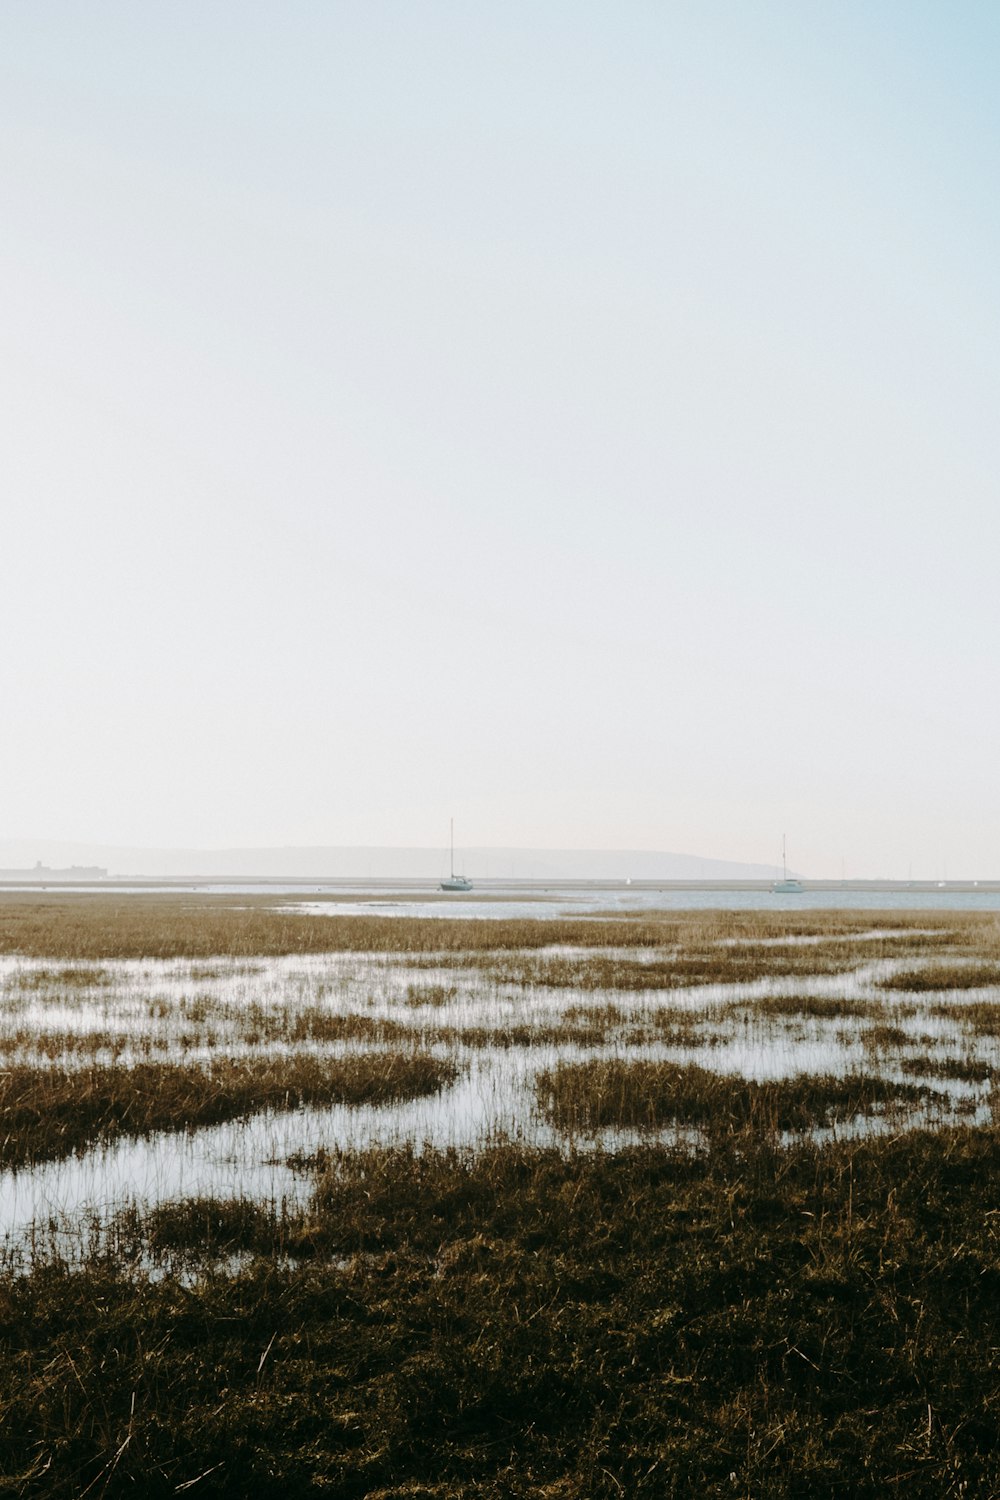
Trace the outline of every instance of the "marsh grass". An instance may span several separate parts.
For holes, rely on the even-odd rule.
[[[422,1044],[500,1052],[517,1048],[599,1047],[608,1044],[616,1034],[598,1022],[591,1025],[586,1023],[569,1024],[557,1022],[508,1023],[504,1025],[424,1026],[419,1033]]]
[[[919,992],[987,988],[1000,986],[1000,964],[946,964],[938,963],[921,968],[904,970],[886,977],[880,981],[880,986],[885,989]]]
[[[209,1125],[271,1109],[293,1109],[302,1105],[381,1104],[435,1093],[456,1078],[455,1063],[419,1052],[360,1052],[332,1058],[306,1054],[237,1060],[220,1058],[204,1064],[140,1063],[130,1067],[10,1067],[0,1073],[0,1166],[7,1168],[70,1154],[98,1141],[108,1141],[121,1134],[137,1135]]]
[[[199,1198],[161,1204],[140,1215],[133,1210],[111,1227],[109,1239],[119,1246],[128,1245],[133,1260],[166,1258],[173,1252],[195,1252],[207,1259],[229,1256],[242,1252],[253,1251],[261,1255],[283,1254],[289,1238],[289,1218],[272,1207],[257,1203],[249,1198],[226,1198]]]
[[[710,985],[751,983],[761,979],[840,972],[851,965],[846,956],[836,958],[816,954],[816,950],[797,948],[788,952],[767,947],[747,953],[737,948],[725,948],[694,955],[676,954],[638,958],[622,953],[612,955],[600,952],[571,955],[499,954],[477,962],[495,983],[561,988],[628,992],[676,989]]]
[[[42,1031],[33,1027],[21,1026],[13,1030],[0,1033],[0,1053],[8,1055],[28,1052],[55,1058],[73,1053],[90,1054],[106,1051],[125,1051],[132,1047],[152,1046],[154,1039],[129,1033],[100,1030],[84,1031]]]
[[[806,1075],[764,1082],[665,1060],[626,1061],[615,1059],[561,1064],[540,1074],[537,1081],[538,1106],[555,1125],[570,1131],[677,1124],[711,1127],[712,1131],[749,1131],[759,1133],[812,1129],[895,1106],[926,1104],[942,1097],[929,1087],[862,1074],[839,1077]]]
[[[136,1032],[116,1032],[100,1030],[78,1032],[62,1031],[40,1032],[25,1027],[15,1031],[0,1034],[0,1055],[5,1061],[0,1068],[18,1065],[38,1066],[43,1060],[49,1064],[60,1064],[69,1069],[83,1065],[87,1062],[129,1060],[136,1061],[155,1058],[169,1061],[179,1052],[189,1051],[188,1041],[202,1042],[202,1038],[168,1037]]]
[[[997,1000],[987,1001],[945,1003],[932,1006],[930,1013],[939,1019],[968,1027],[977,1034],[987,1036],[1000,1036],[1000,996]]]
[[[410,1007],[441,1007],[452,1002],[458,993],[456,986],[440,984],[416,984],[412,983],[407,986],[405,1002]]]
[[[15,977],[18,987],[25,991],[48,990],[76,990],[102,987],[110,982],[114,976],[110,970],[92,965],[84,966],[41,967],[21,970]]]
[[[756,999],[748,1006],[740,1008],[762,1017],[774,1019],[783,1019],[789,1017],[803,1017],[823,1020],[834,1019],[870,1020],[888,1014],[888,1006],[876,1000],[843,998],[838,996],[773,994]],[[899,1014],[899,1007],[893,1007],[893,1014]]]
[[[924,1056],[903,1057],[898,1064],[902,1072],[915,1076],[979,1083],[992,1081],[996,1071],[994,1066],[986,1060],[970,1056],[964,1057]]]
[[[859,969],[876,959],[935,956],[937,969],[1000,968],[1000,923],[984,914],[679,913],[599,920],[418,922],[300,915],[266,900],[78,895],[0,899],[0,950],[40,959],[37,1001],[94,1007],[92,1035],[78,1045],[63,1026],[35,1040],[53,1064],[0,1069],[0,1130],[7,1164],[38,1161],[125,1133],[176,1130],[309,1102],[382,1102],[431,1095],[454,1078],[464,1048],[614,1047],[616,1056],[543,1063],[537,1107],[563,1134],[562,1150],[488,1144],[477,1150],[309,1148],[293,1166],[315,1178],[306,1207],[282,1207],[229,1194],[95,1216],[72,1260],[40,1223],[27,1273],[13,1254],[0,1278],[0,1493],[32,1500],[188,1494],[278,1500],[324,1492],[351,1500],[618,1500],[628,1497],[964,1497],[1000,1495],[996,1352],[1000,1344],[1000,1131],[908,1128],[917,1112],[949,1104],[926,1080],[977,1086],[976,1100],[993,1100],[990,1042],[975,1056],[969,1034],[1000,1035],[996,1004],[923,1001],[847,995],[661,1000],[635,992],[661,987],[809,976]],[[758,1082],[666,1059],[629,1056],[632,1044],[690,1047],[734,1038],[779,1049],[808,1022],[810,1035],[858,1042],[874,1072]],[[215,1060],[88,1066],[88,1047],[125,1040],[113,1021],[119,1001],[167,1047],[215,1045]],[[183,997],[136,992],[110,967],[99,1015],[89,979],[119,957],[192,959]],[[537,974],[553,963],[593,977],[538,997],[489,993],[495,972]],[[691,1128],[698,1144],[604,1151],[593,1133],[676,1124]],[[330,953],[345,962],[281,969],[258,1004],[250,984],[228,996],[215,981],[262,973],[266,956]],[[895,1137],[819,1145],[810,1130],[889,1114]],[[24,965],[5,992],[9,1060],[32,1031],[17,1007]],[[939,1028],[926,1036],[897,1023],[921,1014]],[[60,966],[87,973],[89,982],[57,979]],[[440,973],[405,988],[413,968]],[[225,1056],[238,1042],[261,1055]]]
[[[227,1028],[234,1038],[253,1047],[281,1042],[290,1045],[306,1042],[336,1043],[357,1041],[377,1045],[412,1042],[418,1034],[414,1028],[391,1018],[350,1011],[340,1012],[317,1006],[275,1010],[256,1005],[245,1010],[231,1012],[227,1017]]]
[[[879,1023],[865,1027],[860,1036],[860,1041],[865,1050],[875,1054],[881,1054],[897,1052],[913,1040],[908,1032],[900,1026],[890,1023]]]
[[[227,897],[129,894],[121,897],[86,893],[5,893],[0,897],[0,952],[47,959],[102,960],[186,958],[249,960],[295,954],[391,952],[469,954],[499,950],[546,947],[554,942],[589,947],[613,944],[619,931],[633,947],[660,946],[679,926],[676,918],[636,924],[586,919],[543,921],[474,919],[441,922],[433,919],[401,920],[369,916],[327,916],[300,912],[269,897]]]
[[[312,1205],[297,1219],[226,1201],[181,1203],[122,1229],[122,1242],[186,1266],[149,1280],[127,1254],[92,1258],[77,1271],[43,1259],[28,1276],[0,1278],[0,1398],[5,1416],[0,1483],[25,1500],[194,1494],[284,1500],[322,1492],[374,1500],[611,1500],[674,1497],[984,1497],[1000,1493],[1000,1430],[995,1403],[1000,1301],[997,1266],[1000,1141],[993,1131],[956,1130],[860,1144],[733,1152],[721,1145],[695,1158],[659,1149],[565,1155],[509,1146],[475,1154],[393,1151],[323,1158]]]
[[[0,952],[72,962],[134,958],[236,959],[251,969],[254,961],[268,956],[333,952],[475,955],[552,946],[662,948],[705,951],[720,943],[754,944],[774,938],[783,941],[812,937],[830,940],[842,960],[844,943],[875,928],[888,930],[883,941],[897,950],[911,943],[916,949],[945,945],[1000,959],[1000,924],[992,913],[888,912],[647,912],[626,916],[536,920],[511,919],[405,920],[368,916],[326,916],[296,911],[294,898],[284,902],[274,897],[140,894],[3,892],[0,902]]]
[[[493,951],[469,950],[457,961],[480,970],[496,983],[546,986],[584,990],[636,990],[685,988],[709,985],[749,984],[764,980],[839,974],[888,959],[897,961],[901,954],[924,953],[928,948],[949,946],[953,935],[949,932],[882,937],[861,943],[845,935],[803,943],[785,932],[743,941],[694,939],[670,943],[678,934],[664,927],[660,943],[654,943],[655,927],[647,923],[642,942],[628,943],[629,933],[610,923],[606,930],[607,950],[601,951],[592,941],[575,952],[542,952],[500,945]]]

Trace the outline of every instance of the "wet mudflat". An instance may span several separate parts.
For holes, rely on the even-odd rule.
[[[431,921],[316,915],[265,901],[8,897],[0,912],[0,1226],[3,1236],[4,1399],[25,1436],[9,1451],[11,1494],[172,1493],[195,1480],[202,1493],[487,1494],[833,1494],[846,1473],[855,1493],[988,1493],[995,1460],[992,1285],[998,1145],[994,1080],[1000,1064],[1000,921],[984,913],[704,912],[541,920]]]

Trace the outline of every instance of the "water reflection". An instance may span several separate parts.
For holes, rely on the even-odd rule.
[[[245,1197],[290,1208],[304,1203],[311,1183],[287,1164],[290,1157],[383,1144],[477,1147],[498,1139],[565,1147],[569,1138],[540,1115],[535,1097],[538,1074],[562,1062],[620,1058],[668,1059],[758,1080],[877,1071],[885,1078],[914,1081],[906,1062],[922,1056],[944,1102],[914,1110],[909,1123],[989,1118],[991,1079],[940,1078],[932,1067],[976,1058],[990,1070],[998,1063],[996,1035],[964,1032],[947,1016],[948,995],[885,991],[879,982],[914,964],[914,958],[866,958],[843,973],[808,974],[657,990],[600,990],[504,982],[454,956],[337,953],[245,961],[135,960],[64,966],[16,957],[0,958],[0,1045],[8,1065],[73,1066],[153,1057],[189,1061],[310,1049],[327,1055],[412,1044],[457,1061],[458,1080],[436,1096],[385,1106],[298,1108],[207,1128],[122,1139],[70,1159],[0,1175],[0,1230],[9,1245],[36,1237],[78,1233],[80,1224],[102,1222],[131,1204],[143,1208],[190,1196]],[[651,1137],[648,1131],[599,1131],[574,1143],[614,1145]],[[839,1126],[834,1133],[898,1128],[899,1119],[877,1116]],[[635,950],[563,948],[561,957],[638,957]],[[392,1023],[393,1042],[365,1040],[364,1021]],[[697,1139],[691,1130],[670,1126],[654,1138],[682,1143]],[[809,1013],[809,999],[838,1002],[829,1012]],[[794,1001],[785,1011],[762,1008],[763,1001]],[[337,1035],[341,1021],[357,1025],[357,1035]]]

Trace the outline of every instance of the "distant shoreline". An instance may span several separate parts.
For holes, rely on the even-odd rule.
[[[431,877],[371,877],[361,874],[354,876],[249,875],[230,873],[179,875],[115,875],[55,870],[49,872],[0,870],[0,889],[92,888],[104,891],[154,888],[210,889],[221,886],[272,888],[277,885],[306,890],[326,889],[340,893],[359,892],[439,893],[437,881]],[[476,890],[464,898],[470,906],[488,895],[493,899],[507,891],[541,894],[548,890],[712,892],[738,891],[771,892],[772,880],[733,880],[572,878],[534,876],[512,877],[476,877]],[[798,876],[804,892],[964,893],[1000,891],[1000,878],[993,880],[813,880]]]

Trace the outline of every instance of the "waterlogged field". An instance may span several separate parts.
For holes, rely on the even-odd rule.
[[[1000,1290],[1000,917],[976,912],[706,911],[534,919],[405,920],[338,914],[263,898],[19,895],[0,900],[0,1325],[5,1347],[0,1494],[138,1494],[553,1495],[989,1494],[999,1492]]]

